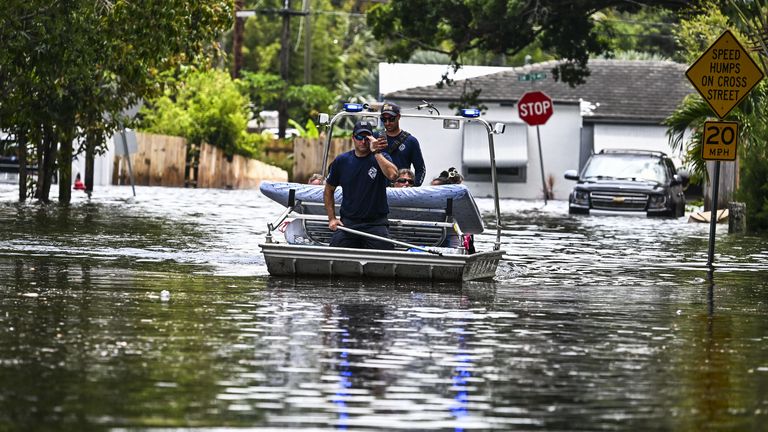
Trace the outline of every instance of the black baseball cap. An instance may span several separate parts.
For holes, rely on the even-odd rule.
[[[363,132],[366,132],[373,136],[373,131],[374,125],[370,122],[366,120],[362,120],[355,123],[353,131],[353,135],[358,135]]]
[[[396,116],[400,114],[400,107],[396,104],[389,102],[385,102],[381,107],[381,114],[388,114],[394,116]]]

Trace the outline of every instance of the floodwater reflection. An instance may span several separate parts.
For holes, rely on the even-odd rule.
[[[63,430],[252,428],[256,430],[710,430],[761,430],[768,415],[768,281],[768,241],[750,236],[729,237],[719,228],[715,273],[708,276],[705,266],[708,226],[626,216],[571,217],[563,203],[504,202],[503,247],[509,251],[496,281],[458,284],[366,280],[286,279],[269,277],[257,247],[277,207],[256,192],[139,188],[136,200],[129,197],[130,188],[111,188],[89,203],[80,197],[70,208],[19,206],[0,190],[0,393],[0,430]],[[475,239],[481,248],[494,242],[491,230]],[[490,212],[490,201],[480,200],[480,207]]]

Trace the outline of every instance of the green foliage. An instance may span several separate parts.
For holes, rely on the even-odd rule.
[[[639,52],[666,58],[672,58],[676,53],[677,48],[673,31],[677,26],[679,19],[679,15],[668,9],[658,6],[642,7],[635,11],[624,11],[613,8],[607,9],[593,15],[598,24],[599,33],[611,55],[619,56],[626,52]]]
[[[351,3],[342,5],[340,10],[329,0],[312,0],[311,9],[314,13],[310,15],[311,25],[311,74],[310,83],[333,88],[344,67],[341,58],[345,45],[345,41],[350,21],[362,21],[359,17],[344,15],[354,7]],[[279,74],[279,59],[281,48],[281,38],[283,18],[279,11],[284,7],[284,0],[262,0],[246,2],[246,9],[254,9],[261,12],[245,20],[243,40],[243,69],[251,72]],[[287,81],[291,84],[304,83],[304,46],[306,37],[305,17],[297,15],[290,17],[290,30],[289,47],[290,55]],[[296,2],[292,2],[292,8],[298,11]]]
[[[282,84],[277,82],[280,71],[279,58],[281,50],[281,37],[283,18],[280,12],[284,5],[283,0],[245,1],[245,8],[259,11],[256,15],[248,18],[244,23],[243,52],[243,78],[249,73],[272,78],[252,85],[257,91],[250,95],[256,112],[266,109],[279,109],[278,102],[293,95],[292,100],[287,100],[287,116],[302,124],[308,119],[314,118],[316,111],[328,111],[328,106],[340,99],[346,101],[369,101],[378,99],[378,63],[385,58],[380,53],[381,44],[366,25],[365,13],[370,3],[357,0],[312,0],[309,18],[312,25],[307,29],[305,16],[293,15],[289,19],[291,33],[288,48],[290,56],[287,77]],[[308,29],[311,33],[309,65],[305,65],[305,43]],[[308,88],[298,90],[289,88],[307,84],[325,87],[325,91]],[[298,12],[300,1],[291,1],[289,6]],[[298,92],[310,93],[308,100],[296,96]],[[277,99],[263,98],[264,94],[277,95]],[[309,80],[305,80],[305,71],[309,67]]]
[[[739,156],[740,182],[736,197],[747,204],[747,221],[749,229],[755,231],[768,231],[768,84],[763,80],[729,115],[727,119],[739,122]],[[731,29],[741,41],[758,39],[768,10],[768,1],[748,2],[731,1],[722,11],[714,1],[705,3],[698,14],[682,22],[676,35],[686,49],[681,52],[681,58],[688,62],[696,60],[726,28]],[[678,108],[665,122],[672,147],[676,150],[685,150],[687,161],[695,176],[707,179],[705,162],[702,158],[702,130],[704,121],[713,117],[712,110],[699,95],[691,95]],[[689,127],[693,131],[688,142],[684,140],[686,131]],[[768,57],[768,47],[763,54]],[[741,8],[735,11],[734,4]],[[740,34],[739,29],[748,36]]]
[[[705,161],[701,158],[702,150],[702,133],[704,121],[711,117],[711,108],[698,94],[686,97],[679,107],[664,121],[664,125],[668,126],[667,136],[669,137],[670,145],[675,153],[682,151],[684,156],[683,162],[690,170],[693,182],[700,180],[708,180]],[[689,129],[693,131],[687,142],[685,139]]]
[[[709,0],[701,4],[690,18],[681,21],[679,26],[674,31],[674,35],[678,42],[679,49],[674,57],[675,60],[685,64],[692,64],[715,40],[725,30],[729,28],[729,24],[727,18],[720,9],[715,1]],[[737,38],[741,39],[738,34]]]
[[[261,136],[247,133],[247,124],[250,114],[248,98],[241,91],[239,82],[231,79],[228,73],[217,70],[208,71],[190,71],[174,86],[166,86],[166,91],[162,96],[150,101],[149,106],[142,109],[141,113],[143,117],[142,126],[146,131],[185,137],[189,142],[198,145],[205,142],[223,149],[226,155],[240,154],[250,157],[256,157],[260,154]]]
[[[288,112],[290,118],[297,119],[301,121],[307,121],[317,117],[320,112],[328,112],[337,101],[335,93],[322,86],[314,85],[303,85],[288,87],[286,98],[290,105]]]
[[[746,203],[747,211],[747,222],[749,230],[768,232],[768,84],[764,81],[751,92],[746,103],[741,105],[744,115],[740,118],[743,131],[740,135],[746,135],[747,140],[739,146],[740,184],[736,194],[736,198]]]
[[[755,145],[742,149],[740,159],[740,187],[736,194],[736,198],[746,204],[748,228],[752,231],[768,232],[768,180],[768,152],[765,145],[761,146]],[[768,139],[768,134],[764,134],[763,143]]]
[[[563,2],[559,0],[542,0],[534,2],[523,0],[422,0],[419,4],[419,13],[414,13],[410,0],[392,0],[372,7],[368,16],[368,22],[376,37],[389,40],[384,51],[390,61],[407,59],[415,50],[420,49],[442,52],[448,55],[453,63],[460,64],[464,53],[475,51],[492,54],[513,56],[518,55],[530,47],[539,47],[549,54],[565,61],[555,66],[552,72],[555,78],[573,86],[582,83],[589,74],[587,62],[590,55],[604,53],[611,48],[599,31],[595,17],[596,12],[613,7],[616,12],[637,11],[642,5],[651,6],[662,5],[679,8],[686,3],[648,0],[622,3],[618,7],[613,0],[590,1],[586,0]]]
[[[303,138],[319,138],[319,131],[316,125],[311,119],[307,120],[305,127],[303,127],[295,121],[289,118],[288,123],[293,127],[299,132],[299,136]]]
[[[158,71],[176,67],[181,64],[208,64],[212,55],[211,42],[216,40],[220,32],[231,26],[231,6],[229,1],[219,0],[146,2],[93,0],[75,0],[64,2],[52,2],[48,0],[5,0],[0,3],[0,88],[0,128],[24,134],[35,145],[40,145],[44,161],[39,198],[46,202],[56,160],[69,161],[72,140],[80,137],[93,136],[103,137],[119,128],[125,120],[121,118],[125,110],[160,90],[155,81]],[[60,201],[69,201],[69,164],[64,162],[61,166]]]
[[[281,100],[285,100],[289,105],[288,111],[289,117],[300,123],[315,118],[321,112],[328,112],[337,100],[335,93],[324,87],[316,85],[303,85],[293,86],[288,84],[277,75],[266,73],[257,73],[243,72],[243,85],[255,111],[272,110],[278,109]]]

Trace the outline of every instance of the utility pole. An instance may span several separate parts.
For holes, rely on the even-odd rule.
[[[239,73],[242,66],[242,48],[244,28],[244,18],[238,14],[244,7],[244,0],[235,0],[235,19],[233,35],[233,62],[231,75],[233,79],[239,78]]]
[[[281,45],[279,60],[279,68],[280,76],[284,82],[288,83],[288,78],[290,63],[290,18],[295,15],[300,16],[308,15],[309,11],[295,11],[291,9],[291,0],[284,0],[282,9],[241,10],[237,5],[236,18],[243,18],[253,16],[257,13],[271,15],[280,15],[282,18],[282,28],[280,41]],[[287,107],[287,101],[283,98],[278,104],[278,134],[279,138],[284,138],[288,120]]]
[[[284,0],[284,6],[281,12],[282,16],[281,48],[280,55],[280,75],[284,83],[288,84],[288,78],[290,55],[290,0]],[[278,138],[285,138],[285,133],[287,126],[288,115],[287,110],[287,101],[283,97],[278,104]]]
[[[304,44],[304,84],[310,84],[311,80],[312,63],[311,62],[311,25],[310,6],[311,0],[304,0],[303,12],[305,13],[304,18],[305,35]]]

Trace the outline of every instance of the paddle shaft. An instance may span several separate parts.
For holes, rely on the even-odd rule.
[[[436,252],[428,249],[404,242],[387,238],[364,232],[349,228],[339,225],[337,229],[361,236],[384,241],[403,246],[442,256],[441,252]]]

